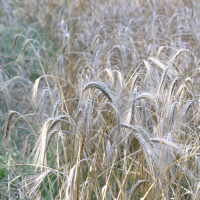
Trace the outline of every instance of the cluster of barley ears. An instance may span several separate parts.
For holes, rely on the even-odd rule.
[[[18,31],[12,38],[13,44],[10,52],[2,48],[0,63],[0,127],[1,132],[0,163],[0,199],[55,199],[59,200],[84,199],[110,200],[143,199],[177,199],[191,199],[198,200],[200,195],[200,88],[199,80],[200,32],[200,1],[184,0],[180,1],[168,0],[115,0],[93,1],[89,0],[65,1],[58,1],[48,0],[36,1],[2,0],[2,12],[0,20],[6,22],[0,28],[6,32],[9,26],[28,26],[23,34]]]

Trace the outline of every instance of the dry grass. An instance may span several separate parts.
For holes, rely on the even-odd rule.
[[[2,2],[0,18],[6,25],[0,25],[0,36],[2,40],[11,29],[24,31],[12,34],[10,43],[2,43],[0,63],[0,121],[1,129],[0,199],[55,199],[59,200],[84,199],[110,200],[143,199],[165,200],[170,199],[198,200],[200,192],[200,91],[199,76],[200,36],[199,32],[200,22],[200,1],[144,0],[117,0],[93,1],[89,0],[67,1],[36,1],[10,0]]]

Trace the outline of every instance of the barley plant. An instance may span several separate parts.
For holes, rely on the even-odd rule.
[[[78,0],[74,1],[68,0],[0,0],[0,199],[57,200],[162,200],[200,200],[200,36],[200,0],[194,0]]]

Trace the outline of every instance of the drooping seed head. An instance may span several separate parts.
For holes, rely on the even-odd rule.
[[[22,61],[24,52],[29,44],[32,40],[33,39],[27,39],[24,43],[22,47],[21,52],[20,52],[18,57],[15,62],[16,63],[21,62]]]
[[[113,98],[112,98],[109,90],[100,82],[91,82],[87,84],[83,90],[84,93],[87,89],[94,87],[102,91],[105,96],[112,102],[114,102]]]
[[[4,136],[6,140],[9,136],[10,134],[10,132],[11,125],[12,119],[13,117],[16,112],[11,110],[10,110],[7,115],[7,117],[5,121],[4,130]]]

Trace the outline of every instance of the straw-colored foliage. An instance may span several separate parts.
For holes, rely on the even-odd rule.
[[[146,199],[150,200],[183,199],[191,199],[198,200],[200,195],[200,61],[200,0],[194,0],[101,0],[93,1],[89,0],[65,1],[42,0],[38,1],[14,0],[2,0],[0,16],[0,46],[0,128],[1,132],[0,163],[0,199],[22,199],[81,200],[88,199],[107,200]]]

